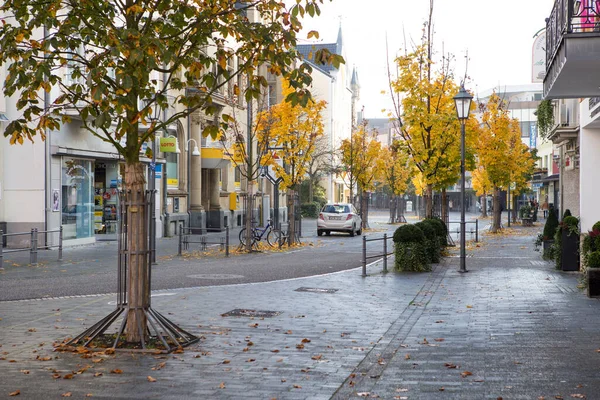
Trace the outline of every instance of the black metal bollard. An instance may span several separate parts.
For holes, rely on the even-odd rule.
[[[30,247],[30,264],[36,267],[37,263],[37,232],[37,228],[32,228],[31,232]]]
[[[387,273],[388,272],[387,263],[388,254],[387,249],[387,233],[384,233],[383,244],[383,252],[384,256],[383,261],[383,272]]]
[[[475,230],[475,242],[478,242],[478,219],[476,219],[475,222],[476,227]]]
[[[3,260],[3,232],[4,231],[0,230],[0,267],[2,266]]]
[[[226,257],[229,257],[229,226],[227,226],[226,229],[225,246],[225,253]]]
[[[59,230],[59,238],[58,257],[58,261],[62,261],[63,257],[63,227],[62,224]]]
[[[367,244],[366,237],[364,236],[361,238],[363,239],[362,258],[362,277],[366,277],[367,275],[366,269],[367,259],[367,247],[366,249]]]
[[[181,225],[179,226],[180,230],[179,228],[178,248],[178,256],[182,256],[182,248],[183,230],[183,226]]]

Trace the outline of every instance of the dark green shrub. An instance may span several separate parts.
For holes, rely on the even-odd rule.
[[[415,224],[408,224],[399,227],[394,233],[393,238],[394,244],[395,260],[394,269],[398,271],[406,271],[421,272],[430,271],[431,267],[428,258],[426,246],[426,239],[422,230]]]
[[[595,223],[592,228],[592,231],[600,231],[600,221],[599,221]]]
[[[427,255],[429,262],[434,263],[439,263],[440,259],[441,251],[441,247],[437,236],[435,227],[429,222],[424,220],[415,224],[417,226],[422,230],[425,236],[425,240]]]
[[[570,209],[566,209],[563,215],[563,219],[569,216],[572,216]]]
[[[436,232],[440,246],[448,246],[447,239],[447,235],[448,233],[446,225],[441,219],[437,218],[429,218],[422,221],[427,222],[433,226]]]
[[[425,239],[423,232],[419,227],[413,224],[407,224],[397,228],[393,236],[393,240],[395,243],[404,242],[402,243],[411,242],[422,243]]]
[[[550,208],[549,213],[549,215],[546,221],[543,232],[543,236],[544,240],[550,240],[554,237],[559,224],[558,221],[554,208]]]
[[[531,206],[528,204],[524,204],[519,210],[519,217],[520,219],[527,218],[531,218],[532,210]]]
[[[307,203],[301,204],[300,209],[301,214],[303,217],[312,218],[317,218],[320,211],[321,207],[320,203],[316,202],[311,202],[313,203]]]
[[[574,234],[579,234],[578,226],[579,224],[579,220],[577,217],[571,216],[567,216],[563,219],[562,224],[559,225],[560,229],[560,230],[567,229],[569,235]]]
[[[600,251],[595,251],[588,254],[587,257],[586,263],[588,268],[600,268]]]
[[[431,271],[431,266],[428,260],[424,243],[414,242],[398,242],[394,243],[394,251],[395,255],[394,268],[397,271],[424,272]]]

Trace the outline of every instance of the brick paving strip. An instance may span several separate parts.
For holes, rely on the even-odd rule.
[[[404,341],[414,326],[421,317],[427,304],[431,299],[431,294],[436,291],[443,279],[444,274],[447,270],[446,266],[438,265],[433,270],[425,284],[417,295],[394,322],[383,336],[372,348],[331,398],[335,400],[346,399],[358,393],[370,393],[388,364],[396,354],[403,346]]]

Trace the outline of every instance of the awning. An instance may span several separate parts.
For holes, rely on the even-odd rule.
[[[554,174],[542,179],[542,182],[546,182],[557,181],[559,180],[559,174]]]

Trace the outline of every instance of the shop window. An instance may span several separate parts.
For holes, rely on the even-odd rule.
[[[94,174],[92,170],[92,161],[73,159],[63,159],[62,164],[62,222],[64,239],[76,239],[93,237],[94,229],[94,215],[95,211],[94,198]]]
[[[167,183],[169,188],[179,188],[179,172],[178,157],[177,153],[171,152],[173,153],[165,153],[166,164],[167,176]]]

